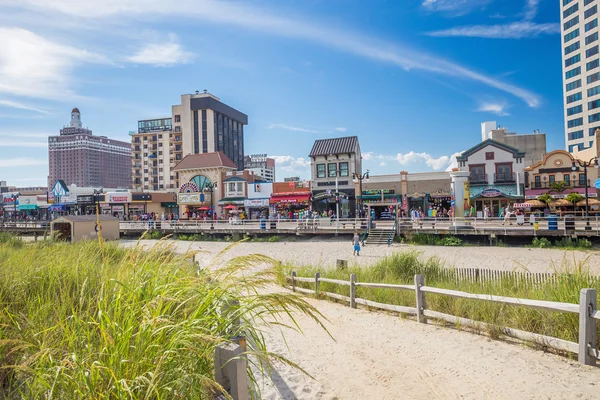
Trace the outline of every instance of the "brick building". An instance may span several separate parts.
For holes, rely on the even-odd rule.
[[[62,180],[68,184],[75,184],[80,187],[99,187],[130,188],[132,183],[131,172],[131,143],[113,140],[103,136],[93,136],[91,130],[82,127],[81,116],[78,108],[72,109],[70,125],[61,129],[59,136],[50,136],[48,140],[49,154],[49,167],[48,186],[51,187],[58,179]]]

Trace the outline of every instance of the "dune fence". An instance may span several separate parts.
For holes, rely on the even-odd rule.
[[[580,289],[579,304],[563,302],[518,298],[487,294],[476,294],[463,291],[426,286],[424,275],[418,274],[414,275],[414,284],[367,283],[357,281],[356,274],[351,274],[348,280],[322,278],[319,271],[312,277],[299,277],[295,270],[284,278],[292,285],[287,287],[295,292],[326,297],[348,303],[351,308],[357,308],[358,304],[373,308],[416,316],[418,323],[427,323],[428,318],[477,329],[484,329],[563,352],[577,354],[579,362],[584,365],[595,365],[600,353],[597,348],[597,326],[600,319],[600,312],[597,308],[597,299],[596,290],[592,288]],[[578,316],[578,342],[571,341],[551,336],[492,324],[436,311],[427,308],[427,294],[445,297],[520,307],[541,311],[547,311]],[[448,272],[462,279],[483,279],[500,282],[507,278],[520,279],[531,283],[551,281],[550,274],[536,274],[500,271],[503,274],[495,274],[494,271],[473,269],[455,269]],[[414,292],[415,307],[382,303],[357,297],[357,288],[383,289],[408,293]],[[328,287],[347,286],[347,295],[320,290],[322,284]]]

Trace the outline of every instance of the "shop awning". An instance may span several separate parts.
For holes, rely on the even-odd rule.
[[[20,211],[33,210],[37,210],[39,207],[36,205],[29,204],[25,204],[23,205],[18,205],[18,210]]]
[[[49,211],[54,212],[59,212],[66,211],[67,209],[67,205],[65,204],[52,204],[48,209]]]
[[[226,197],[221,199],[218,203],[218,205],[223,205],[230,204],[241,205],[243,206],[246,199],[246,197]]]
[[[302,194],[283,196],[272,196],[270,199],[270,203],[305,203],[309,201],[311,196],[309,193],[304,193],[306,194]]]
[[[174,208],[178,207],[178,204],[175,202],[161,202],[161,207],[168,208]]]

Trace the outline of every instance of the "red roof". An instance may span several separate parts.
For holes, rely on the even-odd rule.
[[[191,169],[215,167],[227,167],[237,169],[237,165],[226,155],[222,152],[212,152],[214,153],[191,154],[184,157],[173,169],[176,171]]]

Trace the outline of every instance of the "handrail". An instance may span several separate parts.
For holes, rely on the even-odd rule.
[[[391,244],[392,239],[396,231],[397,227],[397,220],[394,220],[394,224],[392,230],[391,230],[387,240],[387,245],[390,246]]]

